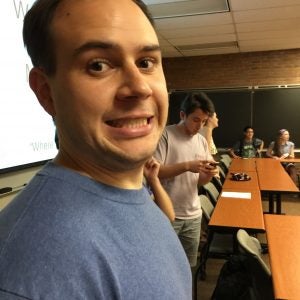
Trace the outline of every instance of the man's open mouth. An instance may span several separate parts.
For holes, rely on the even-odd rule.
[[[131,128],[129,129],[139,128],[147,125],[150,124],[151,120],[154,117],[147,117],[149,118],[145,118],[127,119],[123,119],[111,120],[106,122],[109,126],[117,128]]]

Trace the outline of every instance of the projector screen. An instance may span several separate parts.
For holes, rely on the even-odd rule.
[[[32,6],[33,0],[16,0],[8,1],[6,0],[1,2],[0,17],[1,22],[0,33],[1,46],[0,49],[0,61],[1,65],[0,72],[0,144],[0,173],[8,172],[13,170],[40,163],[53,158],[57,152],[54,140],[55,132],[55,127],[51,117],[42,108],[29,86],[28,77],[29,72],[32,67],[30,59],[23,44],[22,35],[22,28],[24,16],[27,10]]]

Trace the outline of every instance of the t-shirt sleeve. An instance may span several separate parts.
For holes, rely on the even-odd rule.
[[[262,140],[261,139],[255,138],[254,141],[254,146],[256,149],[259,148],[262,143]]]
[[[157,159],[160,164],[165,164],[167,154],[168,142],[168,135],[166,129],[165,129],[158,143],[157,148],[154,154],[155,159]]]

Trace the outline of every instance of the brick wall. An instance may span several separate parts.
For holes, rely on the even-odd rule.
[[[234,54],[218,55],[178,58],[166,58],[163,60],[164,68],[168,89],[208,88],[229,87],[239,87],[243,86],[300,84],[300,49],[294,49],[292,50],[287,50],[260,52],[254,52]]]

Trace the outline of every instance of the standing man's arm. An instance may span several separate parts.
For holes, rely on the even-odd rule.
[[[219,171],[216,165],[214,166],[207,164],[204,168],[199,174],[198,186],[202,186],[207,183],[211,181],[214,176],[218,176],[219,175]]]
[[[166,178],[172,178],[181,174],[185,172],[190,172],[197,173],[201,172],[204,168],[207,161],[195,160],[193,161],[189,161],[165,165],[161,165],[160,167],[159,174],[159,178],[165,179]]]

